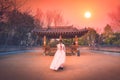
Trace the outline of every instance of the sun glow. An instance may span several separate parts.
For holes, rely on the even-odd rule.
[[[91,16],[91,14],[88,10],[87,13],[86,11],[84,15],[85,17],[86,18],[90,18]]]

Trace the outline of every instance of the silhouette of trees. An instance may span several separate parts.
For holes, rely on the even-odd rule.
[[[29,32],[31,35],[31,32],[34,28],[35,27],[34,22],[34,17],[30,15],[28,14],[30,13],[24,12],[20,12],[19,10],[25,2],[22,0],[23,1],[19,0],[0,0],[4,2],[1,2],[4,3],[5,5],[6,7],[6,4],[10,5],[6,8],[5,6],[6,9],[3,10],[2,7],[3,5],[4,7],[4,5],[0,3],[1,7],[0,9],[0,13],[2,11],[4,11],[4,14],[1,14],[0,16],[4,16],[3,15],[7,18],[5,22],[1,21],[0,22],[0,31],[1,29],[0,36],[0,44],[4,45],[6,46],[7,44],[12,45],[20,45],[20,44],[22,41],[28,44],[29,43],[27,42],[32,43],[32,40],[31,41],[30,37],[32,38],[32,36],[33,35],[29,36],[28,35]],[[29,39],[27,38],[29,37]]]
[[[120,46],[120,38],[119,34],[120,34],[119,32],[113,32],[113,31],[110,25],[107,24],[104,29],[104,32],[100,35],[102,40],[102,44],[107,45]]]
[[[114,32],[114,37],[111,39],[115,42],[112,43],[117,46],[120,46],[120,32],[116,32],[115,34]]]
[[[88,28],[88,30],[89,30],[87,34],[87,38],[89,46],[95,46],[98,40],[97,41],[98,37],[97,39],[98,35],[97,32],[92,28]]]
[[[110,25],[107,24],[104,29],[104,31],[102,35],[101,34],[103,41],[103,43],[108,45],[112,44],[112,40],[111,39],[113,36],[113,31]]]
[[[79,39],[79,44],[82,45],[88,45],[92,47],[95,47],[98,43],[99,45],[99,34],[92,28],[88,28],[88,30],[89,30],[87,34],[86,34],[80,38]]]
[[[110,25],[108,24],[107,24],[104,29],[103,35],[105,36],[103,37],[112,37],[113,31]]]
[[[12,33],[11,38],[13,35],[13,38],[14,36],[13,41],[15,37],[16,38],[14,42],[16,44],[21,42],[21,41],[26,39],[28,33],[30,32],[31,34],[31,30],[33,30],[35,26],[34,23],[34,18],[30,15],[27,13],[22,13],[16,10],[14,10],[10,13],[9,14],[9,19],[8,23],[9,25],[9,29]]]
[[[14,10],[18,10],[24,5],[27,0],[0,0],[0,22],[3,21],[1,22],[5,22],[7,17],[7,15],[10,11]]]
[[[6,13],[11,10],[12,6],[12,1],[10,0],[0,0],[0,22],[4,22],[6,19]]]

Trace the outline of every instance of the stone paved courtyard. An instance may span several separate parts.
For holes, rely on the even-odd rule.
[[[66,57],[66,61],[65,65],[64,70],[54,71],[50,70],[49,67],[51,62],[53,58],[53,56],[44,56],[39,52],[31,52],[18,54],[6,55],[0,56],[0,80],[120,80],[120,56],[107,55],[103,54],[98,54],[94,53],[87,51],[89,52],[81,52],[81,56],[80,57],[76,56],[68,56]]]

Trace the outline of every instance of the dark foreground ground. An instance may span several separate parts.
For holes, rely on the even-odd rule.
[[[99,54],[91,52],[87,51],[89,52],[81,52],[81,56],[80,57],[76,56],[68,56],[66,57],[66,61],[65,65],[64,70],[54,71],[50,70],[49,67],[51,62],[53,58],[53,56],[43,56],[42,57],[41,52],[33,52],[18,54],[6,55],[0,56],[0,80],[120,80],[120,56],[107,55],[103,54]]]

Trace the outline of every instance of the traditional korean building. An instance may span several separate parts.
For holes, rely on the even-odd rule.
[[[43,37],[44,42],[43,40],[44,46],[46,46],[46,39],[49,38],[60,38],[58,39],[66,38],[64,39],[69,38],[76,38],[74,39],[75,41],[75,45],[78,46],[78,37],[80,37],[87,33],[88,31],[86,28],[82,29],[78,29],[72,26],[60,26],[52,27],[53,26],[46,28],[35,29],[32,31],[38,35],[38,36]]]

